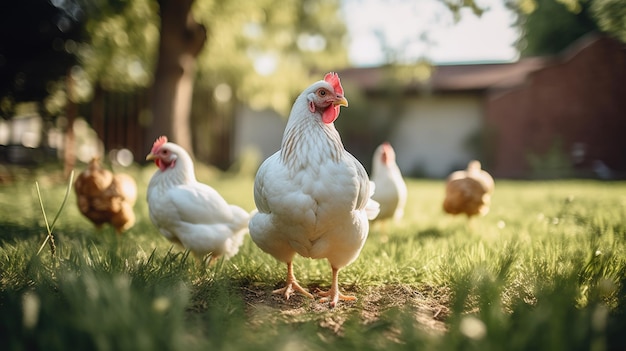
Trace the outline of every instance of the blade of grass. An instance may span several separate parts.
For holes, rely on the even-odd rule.
[[[74,174],[74,170],[72,170],[70,174],[70,175],[64,198],[59,209],[56,214],[55,217],[52,222],[50,230],[51,231],[53,230],[58,219],[66,204],[70,194],[73,183]]]
[[[47,235],[44,241],[40,247],[37,253],[38,256],[43,249],[43,248],[50,239],[51,241],[51,248],[52,254],[54,257],[56,249],[54,245],[54,240],[52,234],[47,217],[43,203],[42,198],[40,191],[38,182],[36,181],[35,180],[35,185],[40,206],[43,216],[46,227],[47,233]]]
[[[54,242],[54,238],[52,233],[55,225],[60,215],[64,208],[70,193],[73,182],[74,174],[74,170],[72,170],[69,179],[64,198],[50,226],[45,210],[38,182],[35,182],[36,189],[39,202],[42,212],[44,220],[46,226],[47,234],[46,238],[38,250],[37,255],[39,255],[46,243],[49,241],[52,256],[54,257],[56,252],[56,247]]]

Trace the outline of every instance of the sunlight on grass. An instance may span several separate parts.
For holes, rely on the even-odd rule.
[[[55,171],[38,172],[24,181],[0,186],[0,291],[0,344],[3,350],[42,349],[153,350],[256,349],[350,350],[411,349],[443,350],[472,349],[521,350],[624,349],[626,345],[620,333],[626,329],[626,183],[572,180],[543,182],[497,181],[490,214],[468,222],[465,217],[451,217],[441,210],[445,186],[438,180],[408,180],[409,200],[401,223],[375,223],[359,259],[339,273],[341,289],[359,297],[356,303],[341,303],[335,309],[297,295],[286,301],[270,292],[284,283],[286,267],[257,248],[248,237],[237,256],[208,267],[163,238],[149,221],[144,191],[154,167],[135,167],[131,171],[138,183],[137,224],[120,237],[108,226],[99,231],[77,211],[75,194],[71,191],[62,213],[53,224],[57,261],[36,252],[48,234],[40,208],[58,208],[63,201],[68,182]],[[220,191],[228,202],[253,210],[252,179],[223,173],[204,167],[198,177]],[[295,258],[295,275],[305,288],[328,289],[332,271],[326,261]],[[41,184],[39,199],[33,181]]]

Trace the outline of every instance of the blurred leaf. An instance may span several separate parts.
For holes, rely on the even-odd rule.
[[[583,35],[599,28],[595,23],[590,10],[591,1],[569,0],[544,0],[540,1],[532,0],[507,0],[506,5],[517,13],[518,17],[516,25],[521,31],[521,35],[516,45],[522,56],[536,56],[557,54]]]
[[[591,11],[599,26],[603,31],[607,32],[617,38],[626,44],[626,3],[621,0],[593,0],[591,3]]]

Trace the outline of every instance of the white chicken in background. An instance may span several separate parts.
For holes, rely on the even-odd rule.
[[[200,259],[209,254],[212,261],[219,257],[229,258],[236,254],[243,242],[250,216],[246,211],[236,205],[229,205],[221,195],[211,187],[196,180],[193,162],[189,154],[179,145],[169,142],[163,135],[154,142],[151,152],[147,155],[146,160],[153,160],[158,168],[150,180],[147,191],[147,199],[151,221],[168,240],[181,245]]]
[[[481,164],[478,160],[473,160],[468,163],[467,169],[456,171],[449,175],[446,182],[445,195],[443,206],[445,212],[453,215],[460,214],[465,214],[470,219],[476,215],[486,215],[489,211],[491,196],[494,190],[494,181],[489,173],[481,169]]]
[[[380,204],[380,212],[376,220],[392,219],[397,222],[402,219],[407,199],[407,187],[396,161],[395,151],[389,142],[384,142],[376,148],[373,156],[372,165],[372,180],[375,184],[376,190],[372,198]]]
[[[359,161],[344,149],[340,136],[333,123],[338,118],[340,106],[348,106],[338,75],[330,72],[324,78],[305,89],[297,98],[292,108],[283,136],[281,149],[264,161],[256,174],[254,188],[254,198],[258,212],[251,218],[249,228],[252,241],[262,249],[287,265],[286,286],[273,292],[283,294],[287,300],[293,292],[297,291],[312,299],[311,294],[298,284],[294,275],[292,262],[295,254],[314,259],[328,259],[332,269],[332,281],[330,290],[318,293],[322,298],[322,302],[328,301],[333,308],[339,300],[355,301],[357,297],[344,295],[338,289],[338,271],[357,259],[368,235],[369,223],[378,213],[378,204],[370,198],[373,192],[373,187],[364,168]]]

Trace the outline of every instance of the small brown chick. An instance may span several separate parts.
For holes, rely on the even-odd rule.
[[[110,223],[119,235],[133,226],[135,222],[135,215],[133,210],[133,206],[137,197],[137,188],[136,183],[133,178],[125,174],[115,174],[101,167],[98,156],[90,161],[86,170],[79,174],[74,184],[74,188],[77,198],[77,204],[79,209],[82,214],[95,224],[97,228],[101,228],[103,224]]]
[[[489,211],[491,196],[494,190],[494,181],[490,174],[481,169],[481,165],[479,161],[473,160],[468,163],[467,169],[454,172],[447,178],[446,187],[446,194],[443,206],[445,212],[453,215],[464,214],[469,218],[476,215],[486,215]]]

